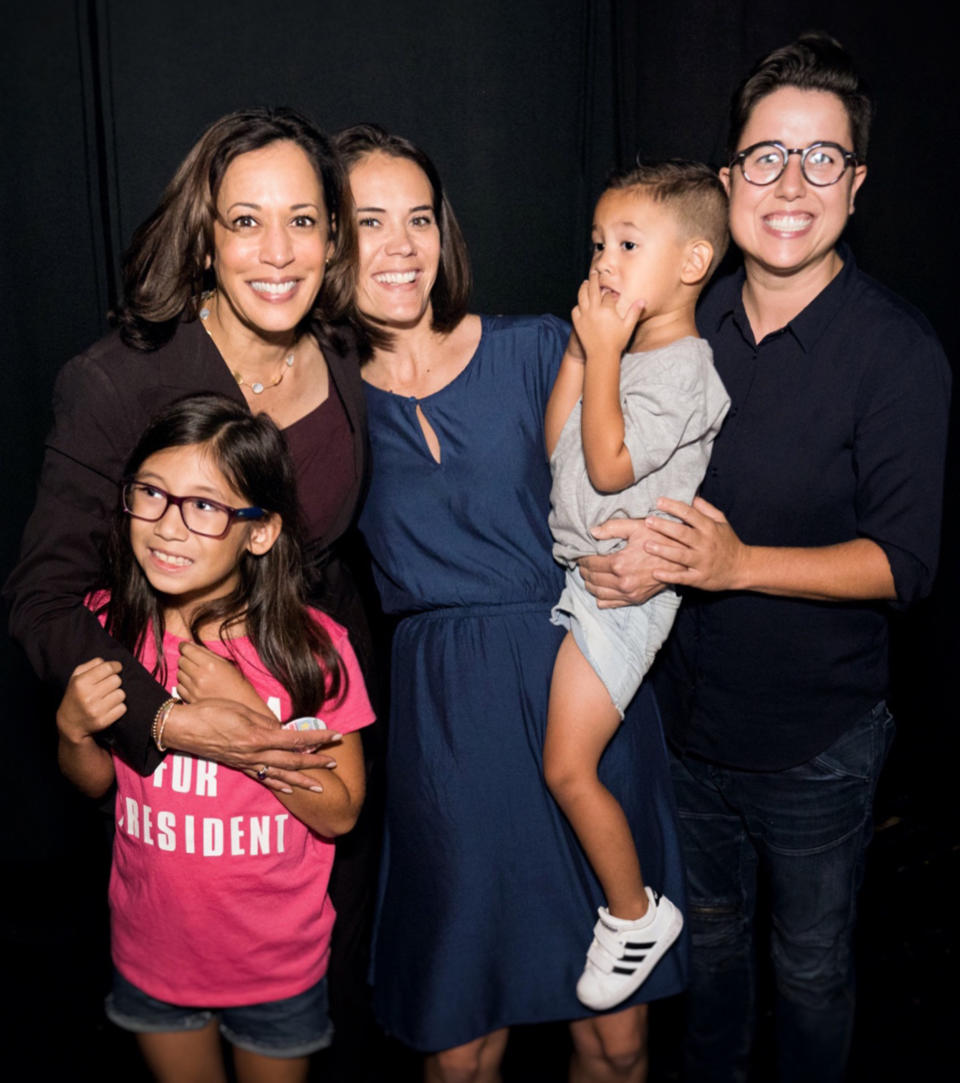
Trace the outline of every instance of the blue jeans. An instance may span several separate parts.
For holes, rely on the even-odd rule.
[[[805,764],[779,771],[757,772],[727,768],[690,757],[671,756],[681,838],[688,871],[688,920],[693,942],[684,1057],[687,1083],[741,1083],[746,1080],[754,1027],[755,988],[753,932],[758,880],[762,876],[771,909],[771,953],[775,975],[777,1064],[780,1083],[826,1083],[843,1080],[853,1022],[854,986],[852,947],[856,897],[862,878],[865,851],[872,832],[872,806],[877,781],[893,734],[893,719],[882,701],[826,750]]]

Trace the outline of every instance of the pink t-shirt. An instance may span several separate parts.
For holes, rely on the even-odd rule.
[[[334,843],[315,834],[291,814],[269,790],[240,772],[187,754],[170,753],[151,776],[141,777],[114,755],[117,779],[116,830],[110,886],[113,961],[123,976],[153,997],[182,1005],[227,1007],[293,997],[317,982],[326,971],[335,912],[326,891],[334,857]],[[346,630],[321,613],[310,611],[328,631],[344,663],[350,686],[342,704],[325,706],[319,713],[329,729],[347,734],[375,720]],[[214,652],[231,657],[280,719],[290,716],[290,699],[273,676],[263,668],[247,638],[236,638],[227,647],[217,640],[206,644]],[[180,639],[168,634],[164,641],[169,687],[174,688]],[[141,659],[152,670],[156,653],[151,640]]]

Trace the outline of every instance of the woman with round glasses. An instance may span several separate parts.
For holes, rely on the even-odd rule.
[[[288,109],[250,109],[223,116],[206,130],[174,175],[157,208],[136,233],[124,265],[124,300],[118,316],[118,330],[66,364],[55,390],[55,423],[47,445],[36,507],[25,531],[22,558],[4,589],[11,603],[11,627],[40,675],[65,686],[74,666],[94,655],[119,662],[126,709],[108,738],[135,769],[149,773],[161,760],[150,729],[168,694],[138,662],[110,638],[82,603],[95,581],[124,462],[154,412],[185,394],[206,391],[224,393],[254,411],[265,411],[281,427],[298,469],[311,594],[342,620],[358,627],[356,594],[332,550],[353,517],[364,473],[365,413],[357,359],[349,342],[331,327],[351,309],[357,241],[342,165],[324,135],[306,118]],[[316,734],[280,730],[276,721],[214,696],[179,705],[166,717],[165,745],[265,776],[271,788],[312,784],[298,769],[318,762],[308,751],[323,742]],[[203,521],[200,497],[184,493],[179,510],[193,530]],[[202,658],[187,645],[182,664],[199,681]],[[142,510],[147,493],[128,489],[129,510]],[[153,503],[172,499],[154,489]]]
[[[585,576],[604,605],[643,600],[666,582],[686,588],[680,614],[661,658],[656,687],[669,737],[688,877],[693,970],[684,1047],[688,1081],[746,1079],[754,1019],[753,928],[760,881],[769,906],[776,1003],[779,1080],[838,1081],[844,1074],[853,1017],[852,931],[875,786],[893,730],[887,707],[887,607],[916,600],[930,589],[937,557],[949,374],[940,345],[922,315],[862,273],[840,238],[866,176],[865,158],[871,107],[847,56],[831,38],[809,34],[761,60],[732,101],[730,164],[720,172],[730,197],[730,233],[743,253],[744,269],[713,287],[697,315],[732,403],[699,498],[691,506],[665,498],[658,506],[673,517],[628,526],[633,543],[613,557],[591,558]],[[604,528],[611,537],[626,531],[616,522]]]
[[[791,155],[798,155],[801,173],[806,182],[817,187],[826,187],[837,183],[849,167],[856,169],[859,163],[857,156],[836,143],[819,141],[804,148],[787,148],[781,142],[765,141],[751,146],[736,153],[731,160],[731,167],[739,166],[743,176],[749,183],[763,187],[778,181],[788,166]]]

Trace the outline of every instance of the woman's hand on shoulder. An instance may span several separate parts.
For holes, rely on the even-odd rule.
[[[95,658],[75,667],[56,714],[56,721],[61,737],[71,743],[78,743],[92,738],[94,734],[106,729],[120,718],[126,711],[125,697],[120,676],[121,662]]]

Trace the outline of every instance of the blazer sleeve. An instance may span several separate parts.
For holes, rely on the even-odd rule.
[[[20,559],[3,589],[10,609],[10,634],[22,645],[38,675],[64,689],[75,666],[94,657],[121,661],[127,711],[103,736],[139,773],[148,774],[162,759],[150,737],[151,720],[168,694],[128,651],[114,641],[83,603],[84,596],[99,582],[103,549],[117,502],[117,486],[125,461],[146,420],[146,412],[134,393],[119,387],[91,355],[80,355],[65,366],[57,380],[54,393],[54,425],[46,444],[36,504],[25,530]]]

